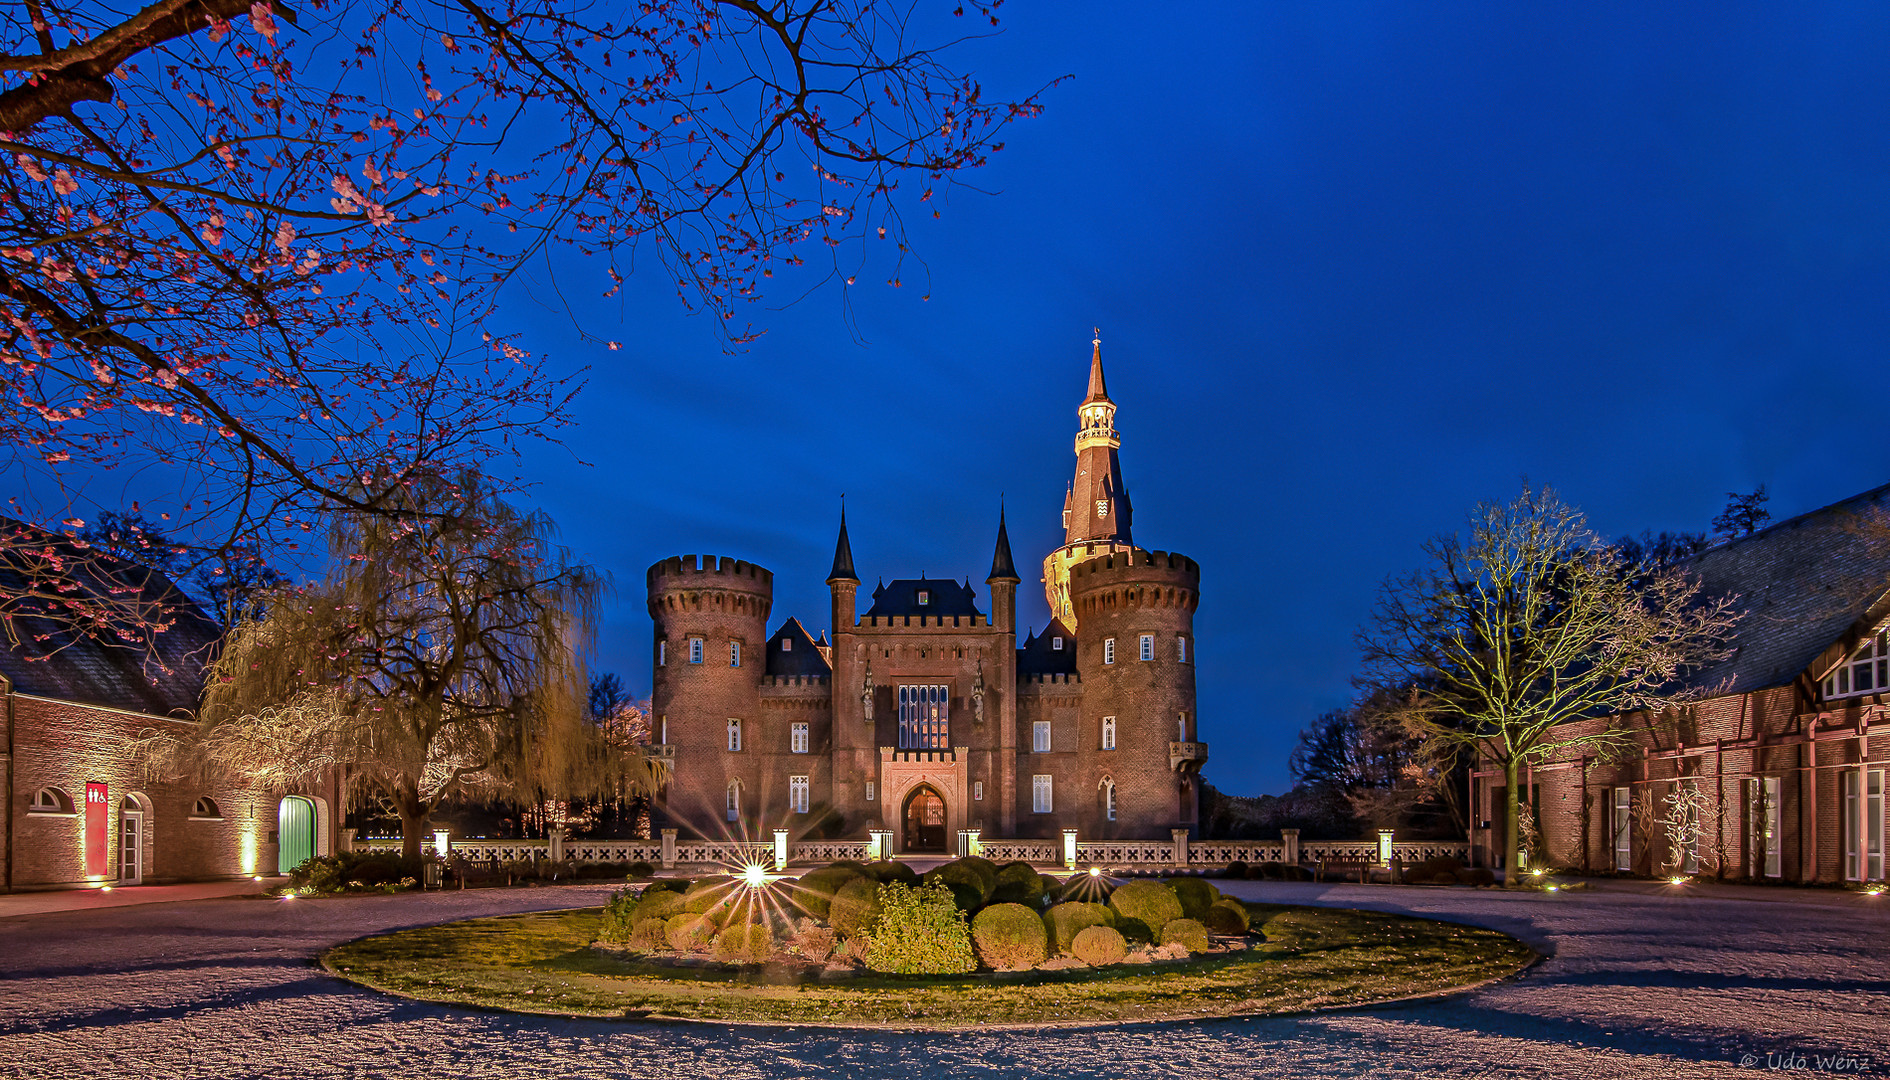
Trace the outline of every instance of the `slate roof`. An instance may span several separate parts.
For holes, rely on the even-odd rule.
[[[832,669],[823,647],[811,637],[797,618],[790,617],[770,637],[766,645],[765,674],[769,676],[792,677],[830,677]]]
[[[64,537],[0,518],[0,592],[19,597],[30,585],[42,593],[50,584],[100,598],[110,596],[133,610],[160,613],[155,617],[170,624],[158,633],[127,626],[123,638],[81,633],[45,617],[15,611],[8,620],[10,633],[0,636],[0,671],[19,693],[162,716],[193,713],[198,706],[204,667],[222,637],[221,628],[162,573],[99,551],[83,548]]]
[[[969,585],[947,580],[920,579],[899,579],[877,586],[873,593],[873,604],[865,617],[928,616],[982,616],[975,604],[976,593]],[[919,595],[922,591],[928,594],[928,603],[919,604]]]
[[[1702,579],[1705,594],[1738,596],[1742,614],[1732,643],[1734,651],[1727,660],[1688,677],[1691,685],[1709,687],[1726,684],[1729,692],[1744,693],[1789,684],[1824,652],[1873,611],[1890,585],[1890,484],[1778,523],[1748,536],[1707,550],[1680,564]],[[1882,514],[1882,537],[1858,526]]]
[[[1017,651],[1017,675],[1076,674],[1076,637],[1059,620],[1053,619],[1042,632],[1029,634],[1024,644]],[[1060,637],[1062,645],[1061,650],[1054,647]]]

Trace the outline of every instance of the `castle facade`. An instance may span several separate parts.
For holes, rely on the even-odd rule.
[[[830,576],[832,640],[812,637],[797,618],[785,618],[771,632],[772,573],[752,563],[713,556],[673,556],[648,569],[648,605],[654,623],[652,708],[661,751],[673,764],[662,807],[673,822],[707,836],[765,836],[775,828],[845,837],[889,829],[896,853],[946,851],[960,829],[979,829],[984,838],[1054,837],[1074,828],[1083,839],[1167,839],[1172,828],[1196,828],[1200,769],[1208,754],[1196,731],[1193,614],[1199,601],[1199,567],[1184,555],[1138,548],[1131,538],[1132,512],[1118,457],[1120,445],[1096,342],[1076,442],[1077,469],[1063,509],[1066,542],[1043,560],[1043,585],[1054,617],[1044,631],[1017,642],[1017,573],[1002,513],[988,577],[988,614],[968,581],[900,579],[878,585],[864,614],[843,512]]]

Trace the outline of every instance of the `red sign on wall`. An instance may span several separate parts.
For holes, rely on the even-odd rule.
[[[106,783],[87,783],[85,787],[85,830],[84,837],[85,875],[89,877],[104,877],[109,871],[110,806]]]

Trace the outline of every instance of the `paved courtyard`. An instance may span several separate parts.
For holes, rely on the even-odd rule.
[[[286,902],[245,897],[0,919],[0,1075],[30,1077],[411,1077],[415,1078],[750,1077],[1436,1077],[1529,1076],[1578,1078],[1752,1076],[1783,1065],[1837,1073],[1890,1074],[1890,907],[1784,890],[1719,890],[1715,896],[1678,898],[1652,891],[1506,896],[1485,891],[1243,883],[1234,887],[1249,898],[1429,914],[1508,931],[1553,955],[1519,978],[1453,998],[1320,1015],[1063,1031],[923,1034],[560,1020],[475,1012],[393,1000],[331,979],[309,964],[322,947],[381,930],[474,916],[596,903],[608,888],[588,887]]]

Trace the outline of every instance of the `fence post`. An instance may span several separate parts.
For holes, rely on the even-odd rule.
[[[1300,847],[1299,842],[1300,828],[1283,828],[1281,832],[1283,849],[1282,860],[1285,864],[1297,866],[1300,862]]]
[[[1078,830],[1071,828],[1063,829],[1063,861],[1066,868],[1073,870],[1077,867],[1078,844],[1077,840]]]
[[[889,860],[893,857],[892,846],[892,831],[885,829],[870,829],[869,861]]]
[[[562,862],[564,858],[565,829],[561,826],[548,831],[548,856],[554,862]]]
[[[673,869],[676,864],[676,845],[678,830],[673,828],[663,828],[661,832],[661,864],[664,869]]]
[[[1394,830],[1381,828],[1378,832],[1378,852],[1380,864],[1389,867],[1393,854],[1393,844]]]
[[[1185,828],[1171,829],[1171,834],[1173,841],[1173,862],[1176,867],[1184,868],[1188,867],[1190,862],[1189,843],[1189,830]]]
[[[359,831],[355,828],[343,828],[341,832],[341,840],[339,846],[339,853],[349,853],[353,851],[354,843]]]
[[[784,871],[787,867],[789,859],[789,829],[773,829],[775,870]]]

